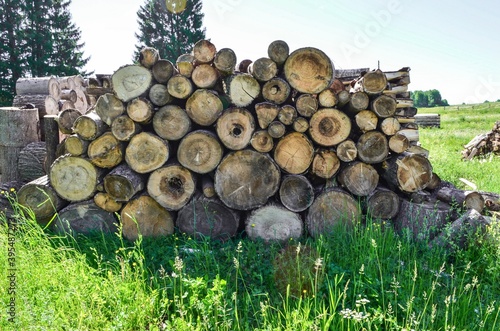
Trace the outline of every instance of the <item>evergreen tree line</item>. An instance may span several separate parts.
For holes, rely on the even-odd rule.
[[[69,9],[72,0],[0,0],[0,106],[10,106],[15,95],[15,84],[18,79],[23,77],[66,76],[80,74],[87,75],[82,69],[90,58],[84,56],[83,51],[84,43],[80,41],[81,33],[78,27],[73,23]]]
[[[440,92],[435,89],[425,91],[417,90],[409,93],[414,103],[414,106],[418,108],[421,107],[430,107],[445,106],[449,106],[449,105],[446,99],[442,99]]]

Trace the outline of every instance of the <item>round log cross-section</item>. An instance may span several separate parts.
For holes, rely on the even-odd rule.
[[[291,174],[300,174],[306,171],[311,164],[314,154],[314,148],[312,143],[306,135],[298,132],[293,132],[288,134],[279,140],[274,152],[274,159],[281,169]]]
[[[351,122],[346,114],[336,109],[330,108],[322,108],[311,116],[310,123],[309,132],[313,140],[320,145],[325,146],[333,146],[338,144],[347,139],[351,131]]]

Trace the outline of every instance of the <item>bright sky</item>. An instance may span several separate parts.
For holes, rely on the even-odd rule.
[[[247,58],[253,60],[267,55],[267,47],[273,41],[279,39],[286,41],[292,51],[298,48],[310,46],[324,51],[332,60],[336,68],[376,68],[379,60],[381,70],[390,71],[407,66],[411,67],[411,79],[410,90],[438,89],[449,104],[478,103],[500,99],[500,17],[500,2],[492,0],[475,1],[427,0],[416,1],[410,0],[310,0],[304,1],[282,0],[204,0],[203,5],[204,19],[203,24],[206,29],[206,37],[212,41],[218,49],[228,47],[235,51],[239,61]],[[81,29],[85,55],[92,58],[85,69],[104,74],[111,74],[122,65],[132,63],[132,56],[136,42],[135,34],[138,30],[137,11],[147,0],[72,0],[71,10],[74,22]]]

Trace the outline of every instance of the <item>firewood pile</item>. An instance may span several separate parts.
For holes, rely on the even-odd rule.
[[[119,214],[123,235],[130,240],[142,236],[161,236],[173,233],[174,229],[191,235],[225,239],[244,231],[250,238],[268,241],[282,241],[308,234],[315,237],[333,230],[336,225],[351,225],[367,216],[393,221],[397,228],[407,227],[417,235],[424,229],[438,230],[449,220],[451,203],[458,200],[469,208],[482,210],[485,202],[481,195],[441,187],[439,177],[434,174],[425,149],[418,146],[418,127],[410,120],[417,114],[408,93],[409,67],[394,71],[368,70],[336,70],[328,56],[318,48],[306,47],[291,52],[283,40],[269,44],[267,57],[237,62],[235,53],[229,48],[216,49],[210,41],[202,40],[194,45],[192,53],[181,56],[175,64],[160,58],[156,49],[144,48],[136,64],[122,66],[112,74],[110,81],[94,82],[91,93],[98,96],[95,105],[83,114],[71,117],[60,111],[58,124],[61,131],[69,135],[59,146],[59,157],[51,164],[49,173],[23,186],[17,195],[21,203],[32,208],[41,222],[55,221],[57,230],[84,232],[95,230],[115,231],[115,215]],[[58,213],[54,218],[54,206]]]
[[[500,121],[497,121],[494,125],[492,130],[486,133],[481,134],[472,139],[469,143],[464,146],[464,150],[462,152],[462,158],[466,160],[470,160],[476,157],[485,156],[491,154],[500,154]]]

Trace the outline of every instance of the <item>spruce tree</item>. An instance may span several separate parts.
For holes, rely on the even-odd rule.
[[[139,52],[143,47],[147,46],[156,48],[159,52],[161,58],[169,60],[174,63],[179,56],[186,53],[190,53],[194,44],[198,41],[205,38],[205,28],[202,27],[202,21],[203,17],[201,0],[187,0],[185,9],[178,13],[168,10],[165,5],[165,1],[157,0],[146,0],[144,5],[140,7],[138,13],[139,33],[135,33],[138,40],[133,57],[134,62],[138,59]]]

